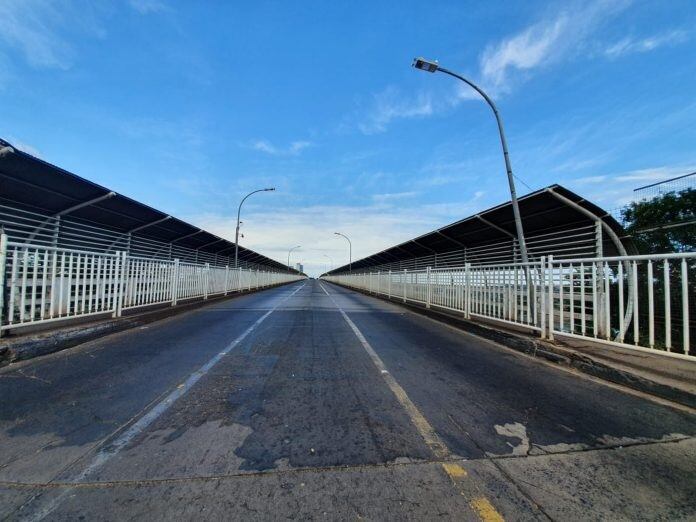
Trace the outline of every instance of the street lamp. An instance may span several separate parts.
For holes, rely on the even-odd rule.
[[[334,265],[332,257],[326,254],[323,254],[323,257],[325,257],[329,260],[330,264],[330,270],[328,269],[325,271],[328,272],[333,269],[333,267]]]
[[[288,260],[287,264],[289,271],[290,269],[290,256],[291,252],[301,247],[300,246],[299,244],[298,246],[292,247],[288,252]]]
[[[331,270],[333,270],[334,263],[332,257],[326,254],[323,254],[323,256],[328,258],[330,262]]]
[[[349,244],[349,271],[352,272],[352,244],[349,238],[345,235],[339,232],[336,232],[333,234],[344,237],[348,242]]]
[[[496,119],[500,136],[508,179],[519,246],[523,263],[527,263],[528,259],[526,246],[514,182],[512,170],[505,136],[502,121],[496,106],[486,93],[479,87],[469,80],[460,75],[442,67],[436,61],[432,61],[419,57],[414,60],[412,65],[416,68],[427,72],[434,73],[438,71],[454,77],[466,83],[480,94],[492,109]]]
[[[238,208],[238,212],[236,228],[235,239],[235,261],[234,266],[237,267],[238,265],[238,246],[240,223],[240,217],[241,209],[242,205],[247,198],[253,194],[258,192],[271,191],[275,191],[275,188],[265,188],[263,189],[259,189],[251,192],[244,197],[241,201]]]

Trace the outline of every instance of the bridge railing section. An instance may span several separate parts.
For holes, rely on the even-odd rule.
[[[692,311],[696,297],[696,253],[615,257],[594,257],[558,260],[551,256],[542,257],[539,261],[525,264],[475,265],[437,269],[362,272],[325,276],[326,280],[391,298],[462,313],[464,318],[492,320],[520,326],[535,332],[543,338],[568,337],[649,351],[658,350],[669,356],[694,359],[696,352],[691,345],[696,325]]]
[[[228,254],[220,254],[184,247],[176,243],[177,239],[167,242],[143,236],[138,233],[124,233],[67,216],[52,216],[23,209],[0,203],[0,223],[9,240],[16,243],[102,253],[114,253],[126,250],[132,256],[149,259],[188,262],[202,265],[206,262],[216,266],[232,265],[234,258],[229,257],[230,249],[222,250]],[[239,260],[238,266],[249,269],[265,269],[263,264],[243,260]]]
[[[125,252],[102,253],[9,242],[5,234],[0,239],[0,335],[3,331],[39,324],[106,314],[118,317],[126,310],[170,303],[173,306],[185,300],[200,299],[236,292],[253,290],[303,279],[299,275],[246,268],[214,267],[209,265],[127,256]]]

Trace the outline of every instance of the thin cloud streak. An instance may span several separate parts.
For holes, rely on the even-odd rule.
[[[510,91],[516,81],[520,81],[533,70],[550,66],[576,54],[583,48],[583,44],[610,18],[625,10],[630,4],[630,0],[596,0],[585,4],[576,4],[577,8],[566,8],[555,14],[541,20],[496,44],[488,46],[481,56],[480,62],[481,74],[484,84],[491,86],[495,93],[505,93]]]
[[[410,119],[432,115],[434,111],[431,95],[424,93],[419,94],[412,98],[406,97],[397,89],[393,87],[388,87],[379,93],[373,95],[373,105],[365,119],[358,124],[358,128],[364,135],[371,135],[385,132],[392,121],[400,119]]]
[[[9,47],[20,51],[28,63],[35,67],[55,68],[66,70],[72,65],[72,49],[59,34],[59,29],[64,20],[64,12],[57,5],[29,0],[5,0],[0,5],[0,39]]]
[[[144,15],[152,13],[156,13],[165,11],[169,9],[167,5],[163,2],[159,0],[129,0],[130,6],[139,13]]]
[[[304,150],[315,145],[313,142],[301,140],[291,142],[289,146],[282,148],[283,147],[278,147],[266,140],[260,139],[262,140],[256,140],[247,145],[248,148],[274,156],[297,156]]]
[[[627,37],[619,41],[605,49],[604,54],[611,59],[615,59],[629,54],[644,53],[652,51],[661,47],[677,45],[688,41],[688,32],[681,30],[673,30],[665,33],[654,35],[646,38],[638,39],[631,37]]]
[[[606,204],[612,207],[628,204],[634,199],[634,190],[640,186],[666,180],[696,171],[696,164],[686,164],[684,165],[668,165],[634,170],[612,174],[587,176],[572,180],[568,184],[571,188],[576,187],[578,191],[591,200],[600,204]]]
[[[572,58],[591,47],[589,41],[605,23],[629,7],[633,0],[595,0],[585,3],[576,2],[544,17],[520,31],[486,47],[480,56],[478,73],[471,76],[472,80],[479,84],[491,96],[496,98],[511,92],[515,86],[529,78],[534,72]],[[383,133],[393,121],[431,116],[448,110],[464,101],[475,100],[483,101],[480,95],[468,86],[457,82],[452,96],[443,103],[436,103],[434,98],[428,91],[409,97],[393,87],[388,87],[373,96],[373,104],[368,110],[368,116],[358,124],[358,129],[365,135]]]

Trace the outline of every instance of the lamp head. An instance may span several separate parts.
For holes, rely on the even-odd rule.
[[[272,188],[268,188],[262,189],[265,191],[274,191],[276,190],[275,187],[270,187]]]
[[[426,60],[425,58],[419,57],[414,59],[412,66],[418,69],[428,72],[433,73],[437,71],[439,67],[437,61]]]

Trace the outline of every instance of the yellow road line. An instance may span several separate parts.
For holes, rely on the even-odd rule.
[[[454,480],[463,478],[467,476],[467,472],[463,467],[458,464],[454,462],[449,462],[441,464],[446,473]]]
[[[366,339],[362,333],[344,311],[336,302],[332,295],[327,293],[334,304],[356,336],[386,382],[386,383],[408,415],[412,423],[434,455],[438,459],[444,459],[449,458],[451,454],[448,448],[436,433],[434,429],[408,396],[405,391],[388,371],[383,362]]]
[[[336,302],[332,295],[327,292],[323,285],[319,283],[321,287],[330,298],[356,336],[384,379],[386,383],[408,415],[412,423],[435,457],[442,460],[452,458],[450,450],[437,434],[434,429],[408,396],[405,391],[388,371],[382,360],[377,354],[362,333],[346,313]],[[468,503],[483,522],[504,522],[503,518],[486,498],[482,496],[478,496]],[[464,483],[463,479],[467,478],[467,472],[461,465],[455,462],[444,462],[442,467],[462,495],[466,495],[463,489],[468,489],[472,486],[478,489],[474,483]]]
[[[483,497],[478,497],[470,502],[470,505],[481,519],[484,522],[504,522],[504,519],[493,506],[487,498]]]

